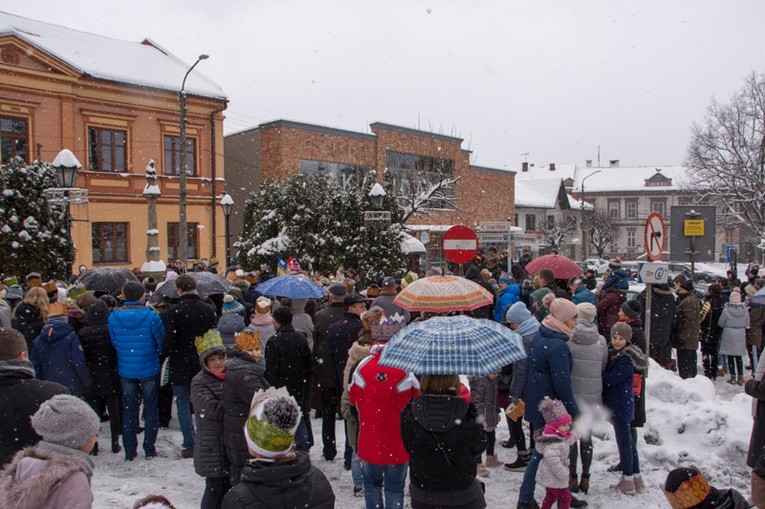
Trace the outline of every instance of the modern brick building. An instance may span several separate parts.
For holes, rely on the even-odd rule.
[[[278,119],[225,137],[227,191],[239,205],[236,211],[241,212],[250,193],[257,189],[261,181],[279,181],[300,171],[313,175],[320,167],[336,178],[343,187],[358,185],[364,176],[374,173],[379,181],[386,170],[393,173],[397,187],[410,189],[444,175],[458,179],[450,190],[453,200],[438,200],[423,214],[415,214],[407,223],[414,235],[423,240],[427,251],[421,261],[430,266],[443,263],[440,237],[449,226],[459,224],[477,228],[482,222],[506,221],[514,216],[514,171],[470,165],[470,151],[463,149],[461,138],[376,122],[370,125],[371,134],[344,130]],[[240,214],[232,215],[232,232],[241,232],[243,220]]]

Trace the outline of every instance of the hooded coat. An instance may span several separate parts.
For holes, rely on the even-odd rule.
[[[296,452],[294,460],[270,462],[249,460],[242,474],[242,482],[230,490],[223,498],[222,509],[333,509],[335,505],[335,497],[331,486],[325,475],[311,464],[307,454]]]
[[[512,284],[499,291],[493,317],[494,321],[498,323],[504,323],[505,314],[508,308],[520,300],[521,288],[518,284]]]
[[[201,370],[191,381],[190,399],[195,413],[196,431],[194,449],[194,467],[197,474],[203,477],[219,478],[229,476],[229,461],[226,450],[224,431],[224,381],[213,374],[204,366],[207,356],[217,352],[213,350],[209,354],[200,356]]]
[[[43,327],[39,337],[35,339],[30,357],[38,378],[58,383],[66,387],[72,395],[80,397],[85,393],[86,388],[92,384],[92,380],[78,336],[68,323],[60,321],[51,321]]]
[[[543,456],[538,468],[537,475],[538,483],[545,488],[564,489],[568,487],[569,483],[569,453],[571,446],[578,440],[578,436],[574,432],[567,438],[556,436],[550,436],[539,433],[535,433],[535,449]]]
[[[674,295],[667,285],[652,285],[652,299],[650,333],[650,352],[658,351],[669,344],[673,323],[676,311],[676,301]],[[642,292],[634,299],[641,303],[642,309],[641,322],[646,324],[645,315],[645,309],[646,299],[645,292]]]
[[[732,304],[730,302],[724,305],[722,313],[717,324],[723,329],[718,352],[720,355],[743,356],[747,355],[746,344],[746,330],[750,325],[750,319],[748,311],[745,304]]]
[[[597,327],[592,321],[580,321],[574,328],[571,340],[567,343],[573,362],[573,367],[571,376],[573,392],[578,406],[594,406],[602,404],[603,381],[602,377],[608,358],[608,347],[605,338],[599,334]]]
[[[498,379],[493,380],[485,376],[472,376],[468,377],[470,388],[471,399],[483,421],[485,430],[490,431],[495,430],[500,420],[500,407],[498,401]]]
[[[602,292],[596,306],[597,310],[598,331],[603,335],[607,335],[612,325],[617,322],[619,318],[618,314],[622,304],[626,301],[625,293],[616,289],[612,288]]]
[[[108,323],[110,312],[105,302],[98,300],[88,308],[85,317],[87,325],[80,330],[79,336],[87,365],[92,377],[93,383],[88,392],[89,396],[102,397],[121,394],[121,385],[117,369],[117,355],[109,336]]]
[[[165,330],[159,315],[141,303],[128,301],[123,307],[113,310],[108,320],[110,337],[117,353],[119,376],[126,378],[141,379],[158,375],[160,371],[159,359],[162,347]]]
[[[603,374],[603,405],[611,411],[611,419],[632,422],[635,416],[635,399],[633,391],[633,374],[637,371],[644,371],[647,365],[647,359],[637,346],[629,344],[619,352],[612,349],[609,352],[609,359]]]
[[[20,302],[15,310],[15,314],[11,321],[13,328],[22,333],[26,340],[28,349],[31,353],[33,343],[41,331],[44,324],[39,308],[27,302]]]
[[[282,326],[267,344],[265,357],[266,361],[264,376],[267,381],[275,387],[286,387],[290,395],[294,397],[302,409],[309,403],[306,399],[311,385],[313,369],[313,361],[307,340],[303,334],[295,330],[293,326],[288,324]]]

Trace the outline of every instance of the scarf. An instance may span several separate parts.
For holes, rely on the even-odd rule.
[[[532,316],[519,324],[515,332],[524,337],[536,333],[538,330],[540,325],[538,321]]]
[[[0,373],[8,373],[17,374],[24,376],[26,375],[30,378],[35,378],[35,373],[34,368],[31,362],[27,361],[13,359],[11,360],[0,360]]]
[[[83,465],[86,469],[86,474],[89,480],[92,476],[95,464],[91,456],[78,449],[75,449],[57,444],[48,442],[41,440],[34,448],[35,453],[40,456],[46,458],[61,457],[73,460]]]
[[[208,370],[207,370],[209,373],[215,377],[220,380],[225,380],[226,372],[226,371],[220,372],[222,373],[218,373]]]
[[[568,337],[568,339],[571,339],[573,332],[571,328],[564,322],[553,316],[554,315],[549,314],[543,319],[542,324],[546,327],[552,330],[562,333]]]

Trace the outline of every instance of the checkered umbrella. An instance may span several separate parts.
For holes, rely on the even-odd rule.
[[[436,317],[420,322],[412,323],[393,336],[384,348],[379,364],[398,368],[417,374],[442,374],[485,375],[499,370],[504,366],[524,359],[526,355],[520,336],[508,328],[490,320],[473,318],[463,315],[447,317]]]
[[[421,311],[435,313],[445,313],[459,311],[470,311],[493,303],[493,297],[487,290],[472,281],[456,276],[431,276],[419,279],[410,284],[395,297],[394,303],[409,311]]]

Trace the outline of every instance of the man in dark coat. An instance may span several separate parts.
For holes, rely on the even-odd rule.
[[[549,269],[541,269],[538,274],[540,282],[541,287],[546,287],[554,294],[556,298],[563,298],[571,300],[571,296],[563,289],[558,285],[555,279],[553,271]]]
[[[335,382],[329,347],[328,332],[330,325],[340,320],[345,314],[344,298],[347,294],[347,290],[343,284],[335,284],[329,287],[329,306],[316,313],[314,321],[314,355],[316,359],[322,406],[322,431],[323,453],[324,459],[333,460],[336,455],[335,436],[335,415],[342,391],[342,384],[338,386]]]
[[[18,451],[35,444],[41,440],[30,424],[30,418],[39,408],[41,404],[56,395],[69,393],[65,386],[55,383],[35,379],[35,374],[31,363],[28,359],[27,345],[24,336],[16,330],[0,328],[0,405],[3,409],[3,427],[5,431],[0,434],[0,464],[7,464]]]
[[[671,358],[671,348],[669,344],[669,338],[671,333],[676,307],[675,297],[667,284],[651,285],[652,296],[651,309],[651,319],[649,337],[649,356],[665,368],[671,369],[674,364]],[[645,317],[646,301],[646,289],[635,298],[642,306],[641,322],[646,323]]]
[[[183,274],[176,279],[176,286],[179,299],[179,303],[169,308],[165,317],[165,336],[163,348],[163,357],[169,357],[170,381],[176,401],[177,414],[183,436],[182,453],[183,458],[193,458],[194,442],[194,427],[191,416],[190,405],[190,385],[193,378],[201,369],[199,358],[195,345],[195,339],[216,326],[216,314],[210,306],[202,302],[196,288],[196,281],[187,274]]]
[[[272,316],[276,332],[267,343],[265,352],[266,366],[264,375],[269,384],[276,388],[286,387],[290,395],[296,399],[302,408],[306,407],[313,369],[313,361],[306,337],[292,326],[292,312],[288,307],[282,306],[272,311]],[[307,452],[310,448],[307,427],[303,415],[295,434],[295,444],[298,451]]]
[[[696,377],[697,371],[697,354],[700,338],[700,303],[695,294],[693,281],[687,280],[679,284],[676,290],[678,298],[677,305],[670,342],[672,347],[676,349],[678,373],[683,379]]]
[[[487,290],[492,297],[492,303],[469,312],[468,314],[474,318],[480,318],[492,320],[494,313],[494,307],[496,299],[494,289],[488,282],[483,280],[480,276],[480,268],[472,263],[465,273],[465,279],[472,281]]]

